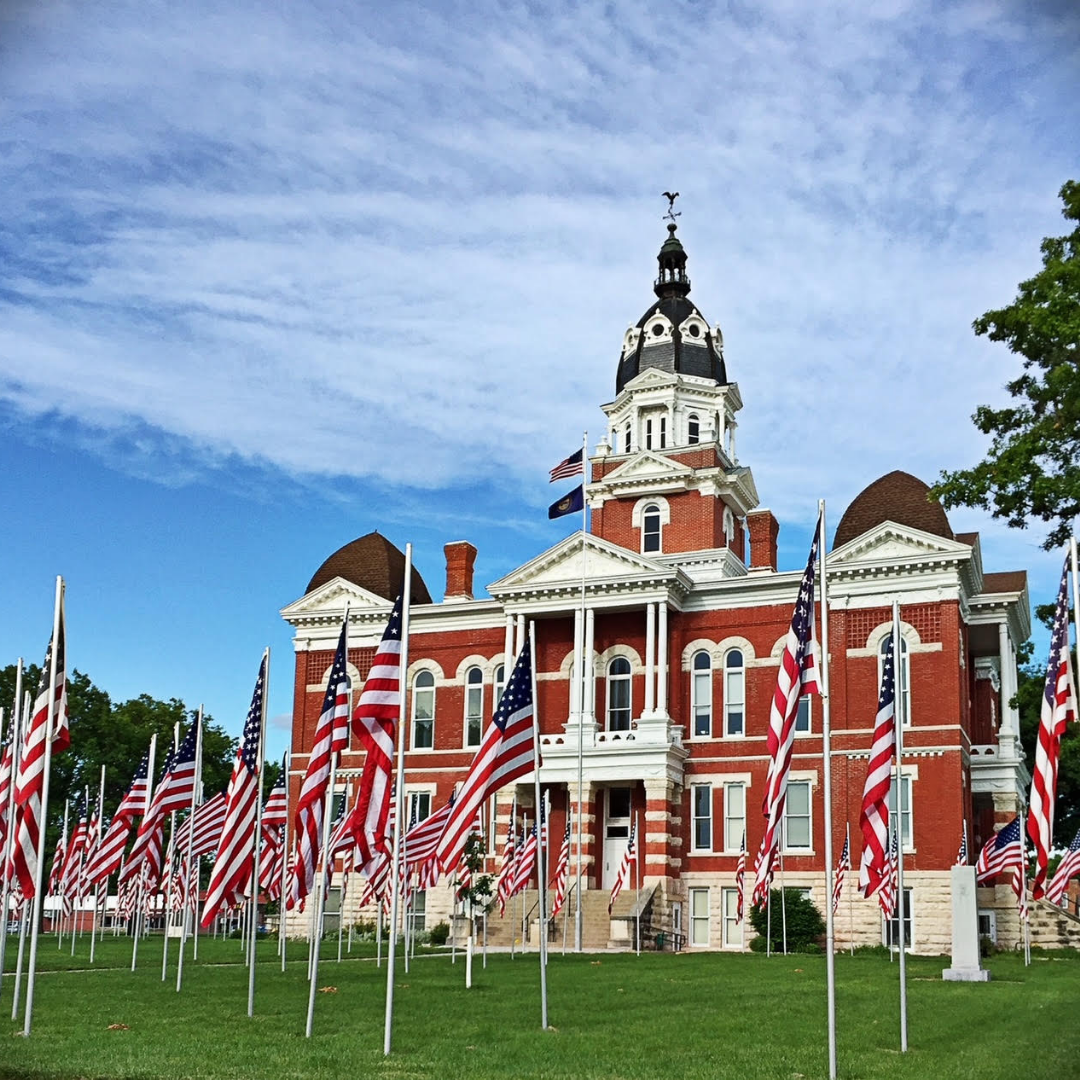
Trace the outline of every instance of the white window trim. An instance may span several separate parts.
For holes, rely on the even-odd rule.
[[[814,829],[813,792],[815,784],[811,778],[791,775],[788,782],[789,789],[792,783],[806,784],[808,791],[808,810],[807,814],[809,827],[809,845],[805,848],[793,848],[789,846],[787,825],[790,797],[785,798],[782,826],[782,850],[785,855],[801,856],[814,854]]]
[[[815,734],[813,726],[813,694],[804,694],[800,696],[800,703],[803,699],[807,700],[809,728],[803,732],[795,728],[794,733],[795,738],[808,738]]]
[[[629,657],[621,656],[615,656],[607,660],[604,667],[605,690],[604,731],[609,732],[614,730],[618,733],[632,730],[634,713],[633,706],[633,688],[634,666],[633,662]],[[614,729],[610,728],[611,712],[611,689],[612,675],[610,669],[611,665],[615,659],[626,659],[630,668],[629,674],[615,676],[620,682],[624,680],[628,688],[628,726],[624,729]]]
[[[913,652],[902,631],[900,635],[901,645],[899,663],[895,662],[897,711],[901,713],[903,726],[905,730],[912,726],[910,657]],[[883,661],[882,645],[887,635],[883,635],[877,646],[877,684],[880,688],[882,675]]]
[[[909,897],[908,907],[910,927],[909,944],[905,946],[905,953],[913,955],[916,939],[917,928],[914,904],[914,890],[912,886],[905,885],[903,890]],[[881,943],[888,947],[888,924],[894,920],[886,919],[884,913],[881,911]],[[904,908],[898,900],[897,917]],[[902,933],[902,922],[899,928]]]
[[[713,727],[715,721],[714,660],[711,647],[703,647],[695,650],[691,655],[689,661],[690,685],[690,720],[687,739],[691,741],[704,741],[714,738]],[[693,666],[697,656],[705,654],[709,660],[708,674],[709,694],[709,731],[705,734],[697,734],[695,729],[696,721],[696,686],[697,676],[704,673],[704,668],[701,673]]]
[[[746,684],[747,656],[740,646],[733,646],[724,652],[721,662],[721,669],[723,692],[722,719],[722,726],[721,737],[730,740],[746,740],[748,727],[746,706],[747,688]],[[741,704],[742,718],[742,731],[736,734],[730,733],[728,729],[728,678],[729,670],[727,666],[728,657],[732,651],[739,651],[742,655],[742,663],[739,669],[742,680],[742,700]]]
[[[712,914],[711,909],[711,892],[709,886],[691,886],[688,890],[688,899],[686,917],[687,947],[709,948],[711,944]],[[694,931],[695,925],[701,922],[703,918],[695,916],[693,898],[695,893],[705,893],[705,904],[706,914],[704,918],[706,929],[705,941],[701,943],[694,941]]]
[[[728,932],[727,902],[729,897],[737,897],[737,887],[729,886],[721,886],[720,905],[721,947],[726,950],[737,951],[743,951],[745,947],[745,930],[748,920],[745,915],[742,923],[732,923],[739,936],[739,941],[731,941]]]
[[[413,674],[410,684],[411,701],[410,718],[410,750],[429,752],[435,748],[435,741],[434,737],[437,702],[438,678],[435,672],[428,668],[421,668]],[[420,688],[426,693],[430,691],[432,700],[431,733],[431,745],[426,747],[417,747],[416,742],[417,723],[418,719],[416,714],[417,700],[417,681],[421,675],[430,675],[432,679],[432,686]]]
[[[734,855],[739,854],[742,838],[733,846],[728,846],[727,826],[729,818],[728,809],[728,794],[729,788],[739,788],[742,792],[743,807],[742,812],[743,829],[744,835],[746,830],[747,806],[747,793],[749,785],[744,780],[729,779],[723,784],[724,814],[723,826],[724,832],[723,839],[724,843],[723,850],[725,854]]]
[[[917,767],[901,768],[901,782],[907,781],[908,791],[909,838],[905,841],[901,836],[901,844],[904,855],[917,854],[915,843],[914,794],[914,784],[917,777]],[[891,771],[890,780],[890,795],[891,797],[892,786],[896,779],[895,768]],[[900,809],[903,804],[901,792],[900,803]],[[892,809],[890,805],[890,819],[892,815]]]
[[[407,785],[405,789],[406,803],[406,815],[405,824],[407,829],[411,814],[413,795],[426,794],[430,796],[429,809],[429,816],[437,811],[435,803],[437,791],[437,784],[417,784],[415,785]]]
[[[691,853],[710,854],[715,853],[715,823],[713,787],[710,783],[695,782],[690,785],[691,789],[690,811],[691,825]],[[708,847],[698,847],[697,842],[697,823],[704,819],[696,814],[696,794],[698,789],[706,789],[709,793],[709,813],[707,819],[709,823],[709,838],[710,842]]]
[[[472,665],[463,672],[462,683],[464,688],[462,742],[463,749],[473,749],[479,747],[483,740],[484,721],[485,679],[484,669],[478,665]],[[478,715],[480,726],[480,733],[479,740],[474,744],[468,743],[469,704],[470,690],[479,689],[480,699],[480,707]],[[469,682],[469,674],[473,671],[480,671],[480,680],[478,684]]]

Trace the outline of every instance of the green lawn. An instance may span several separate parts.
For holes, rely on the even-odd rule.
[[[541,1031],[536,957],[491,956],[486,972],[476,964],[474,989],[465,991],[463,960],[452,966],[448,955],[418,957],[407,977],[398,966],[394,1052],[388,1060],[382,1054],[385,971],[368,958],[322,964],[319,983],[338,990],[318,996],[314,1039],[303,1039],[307,993],[301,945],[284,976],[276,967],[273,941],[261,943],[254,1020],[246,1018],[246,972],[238,963],[236,942],[202,942],[199,964],[186,964],[184,992],[175,994],[173,963],[167,983],[160,982],[161,939],[140,946],[140,970],[130,973],[130,941],[107,941],[102,970],[43,973],[38,982],[34,1033],[29,1041],[9,1035],[0,1042],[0,1077],[293,1077],[484,1078],[488,1077],[561,1078],[809,1078],[826,1076],[824,959],[810,956],[766,959],[753,954],[552,956],[549,970],[550,1032]],[[910,1052],[898,1054],[898,967],[880,956],[838,957],[837,961],[840,1074],[845,1077],[1009,1078],[1028,1074],[1074,1076],[1080,1056],[1080,1027],[1074,1021],[1080,993],[1080,959],[1036,959],[1028,970],[1013,956],[990,960],[990,984],[946,984],[940,978],[942,959],[909,961]],[[11,978],[5,976],[0,1013],[10,1034]]]

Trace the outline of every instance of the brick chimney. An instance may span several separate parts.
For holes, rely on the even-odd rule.
[[[445,545],[444,549],[446,560],[446,587],[444,600],[473,599],[474,565],[478,550],[468,541],[455,541]]]
[[[746,516],[750,539],[750,570],[777,570],[777,544],[779,529],[779,524],[770,510],[762,508],[748,512]]]

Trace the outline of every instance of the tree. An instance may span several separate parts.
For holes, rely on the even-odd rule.
[[[786,909],[787,945],[790,951],[799,951],[818,944],[818,940],[826,933],[826,923],[821,913],[809,898],[797,888],[775,889],[771,890],[771,923],[765,904],[752,906],[750,912],[750,923],[764,941],[767,929],[771,930],[771,949],[777,953],[784,948],[784,914],[782,910],[782,901]]]
[[[991,510],[994,517],[1005,519],[1010,527],[1023,528],[1033,519],[1050,525],[1044,545],[1048,550],[1066,543],[1080,509],[1080,183],[1068,180],[1060,190],[1064,218],[1079,224],[1067,236],[1045,238],[1041,245],[1044,266],[1034,277],[1020,284],[1017,297],[1008,307],[987,312],[972,323],[975,333],[1003,343],[1023,358],[1023,373],[1005,386],[1017,403],[1002,409],[980,406],[972,417],[977,429],[993,438],[986,458],[972,468],[943,473],[930,493],[946,507],[969,506]]]

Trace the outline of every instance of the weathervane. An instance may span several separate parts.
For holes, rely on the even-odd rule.
[[[669,220],[674,224],[681,213],[676,213],[673,209],[675,199],[679,197],[679,192],[664,191],[663,196],[667,198],[669,202],[668,212],[664,215],[663,220]]]

